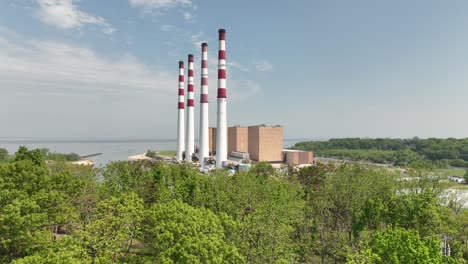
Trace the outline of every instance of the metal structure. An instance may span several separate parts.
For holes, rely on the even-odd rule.
[[[199,160],[202,169],[204,166],[205,157],[209,157],[209,137],[208,132],[209,121],[208,98],[208,47],[207,43],[202,43],[201,46],[202,51],[201,56],[201,83],[200,106],[200,129],[199,156]]]
[[[194,81],[193,68],[194,70],[193,63],[193,55],[189,53],[188,58],[188,69],[187,92],[187,118],[186,129],[185,160],[191,163],[193,154],[195,149],[194,144]]]
[[[185,149],[185,138],[184,115],[184,110],[185,112],[184,105],[184,65],[183,61],[179,61],[179,73],[178,84],[179,82],[178,89],[178,115],[177,138],[177,147],[176,158],[178,161],[182,161],[183,153]]]
[[[226,90],[226,62],[225,29],[219,29],[219,41],[218,64],[218,80],[217,103],[217,130],[216,153],[216,167],[221,168],[223,164],[227,159],[227,120],[226,105],[227,101]]]

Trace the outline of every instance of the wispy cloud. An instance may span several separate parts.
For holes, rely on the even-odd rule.
[[[193,6],[191,0],[129,0],[130,5],[136,7],[143,7],[157,9],[167,9],[176,7],[180,6],[185,7],[189,7]]]
[[[230,67],[231,67],[235,69],[239,70],[243,72],[250,72],[250,69],[246,66],[236,61],[229,61],[228,59],[227,66]]]
[[[259,93],[260,93],[261,89],[260,85],[256,82],[251,80],[245,80],[233,79],[229,84],[229,92],[232,96],[231,95],[233,101],[243,101],[253,97]]]
[[[193,21],[193,17],[192,13],[188,12],[189,11],[184,11],[183,13],[182,11],[185,20],[190,22]]]
[[[269,62],[265,60],[260,60],[258,61],[254,61],[253,63],[255,67],[258,71],[265,72],[272,72],[274,69],[273,65]]]
[[[166,24],[166,25],[161,26],[161,30],[167,32],[171,32],[177,30],[177,26],[176,28],[175,26]]]
[[[196,7],[191,0],[128,0],[130,6],[136,8],[140,8],[145,14],[149,14],[158,15],[167,10],[175,8],[179,8],[188,9],[190,8],[195,11]],[[184,17],[187,21],[191,20],[193,18],[193,14],[187,11],[183,11],[182,13]]]
[[[201,31],[198,32],[198,33],[190,35],[190,39],[192,43],[195,47],[197,49],[199,49],[202,43],[207,41],[204,37],[204,33]],[[188,31],[187,34],[189,34]]]
[[[93,15],[80,10],[76,4],[77,0],[35,0],[39,6],[37,11],[37,15],[42,22],[62,29],[80,29],[83,25],[88,24],[95,25],[101,28],[102,32],[109,35],[115,32],[115,28],[102,17]]]
[[[157,71],[147,66],[131,55],[127,55],[114,59],[104,58],[87,47],[51,41],[42,41],[21,39],[5,41],[9,38],[0,31],[0,86],[12,93],[19,91],[44,94],[60,92],[62,94],[79,94],[89,92],[96,94],[103,94],[113,95],[130,91],[153,91],[169,95],[173,77],[169,72],[163,70]]]

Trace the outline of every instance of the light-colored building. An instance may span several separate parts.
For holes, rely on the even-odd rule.
[[[293,166],[304,164],[313,164],[313,152],[294,150],[283,150],[283,126],[274,126],[258,125],[254,126],[243,127],[239,126],[229,127],[227,132],[228,150],[228,155],[234,152],[244,155],[243,153],[248,153],[249,158],[254,161],[283,162]],[[209,149],[211,154],[214,155],[216,148],[216,128],[209,128]],[[233,155],[237,158],[237,155]]]
[[[208,131],[209,137],[209,152],[211,156],[214,156],[216,148],[217,131],[215,127],[209,127]]]
[[[232,151],[241,152],[248,152],[248,127],[245,127],[235,126],[233,127],[229,127],[228,130],[228,137],[227,135],[228,143],[228,155],[230,155]]]
[[[295,150],[284,149],[283,152],[284,156],[283,161],[287,164],[293,166],[304,164],[312,164],[313,162],[313,153],[309,151]]]
[[[251,160],[258,161],[279,162],[283,162],[283,157],[282,153],[283,147],[283,127],[279,126],[272,126],[261,125],[257,126],[248,126],[248,152]]]

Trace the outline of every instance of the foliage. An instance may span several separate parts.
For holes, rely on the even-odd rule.
[[[70,153],[66,154],[54,152],[50,152],[50,150],[46,148],[44,148],[40,149],[40,151],[43,156],[46,159],[44,160],[59,161],[76,161],[80,160],[80,156],[78,154],[74,153]]]
[[[358,263],[356,259],[366,259],[367,263],[391,263],[400,264],[407,263],[442,263],[442,257],[440,253],[440,238],[436,237],[420,237],[417,231],[409,229],[405,229],[396,227],[394,228],[390,227],[386,230],[378,231],[373,234],[368,242],[368,244],[355,255],[350,256],[348,263]]]
[[[243,258],[239,255],[236,248],[228,243],[224,239],[224,231],[220,221],[210,210],[201,208],[197,209],[179,201],[174,200],[168,203],[157,204],[150,208],[147,212],[144,228],[146,231],[143,236],[146,243],[150,249],[154,252],[159,262],[164,263],[239,263],[243,262]]]
[[[446,167],[449,165],[456,167],[468,167],[468,138],[462,139],[456,139],[452,138],[442,139],[433,138],[425,139],[420,139],[416,137],[409,139],[401,139],[379,138],[374,139],[364,138],[354,138],[332,139],[325,141],[318,141],[298,142],[291,148],[296,149],[314,151],[317,156],[344,158],[355,161],[364,160],[379,163],[387,163],[402,166],[406,166],[416,162],[425,161],[435,162],[438,167]]]
[[[5,148],[0,148],[0,161],[6,161],[10,159],[10,154],[9,156],[8,150],[4,149]]]
[[[25,147],[24,146],[20,146],[19,150],[15,153],[15,156],[14,161],[29,161],[34,163],[34,165],[41,166],[45,165],[44,160],[44,158],[40,150],[38,149],[33,150],[29,150]]]
[[[83,247],[78,239],[69,237],[65,237],[52,243],[47,247],[45,247],[31,255],[18,259],[14,260],[12,264],[26,264],[49,263],[65,263],[70,264],[91,263],[92,261],[88,254],[87,250]]]
[[[259,176],[263,178],[266,178],[275,174],[275,170],[272,165],[267,162],[259,162],[255,164],[254,164],[252,168],[251,169],[252,173]]]
[[[468,214],[456,192],[448,196],[448,186],[428,162],[423,160],[412,163],[403,175],[387,170],[347,164],[339,166],[323,164],[299,169],[285,169],[280,174],[268,163],[258,163],[248,172],[236,172],[233,176],[222,170],[215,170],[205,174],[200,173],[197,167],[186,163],[176,165],[159,161],[114,162],[101,169],[73,165],[64,161],[46,163],[39,150],[31,150],[21,147],[14,158],[7,162],[0,162],[0,263],[31,263],[225,263],[463,263],[468,257]],[[396,141],[388,141],[387,149],[377,150],[397,153],[409,163],[412,154]],[[452,251],[452,257],[441,257],[439,243],[441,237],[446,237]]]
[[[143,216],[143,201],[133,193],[125,193],[118,197],[110,197],[98,203],[90,224],[78,234],[83,237],[84,243],[91,252],[91,256],[101,262],[109,261],[113,262],[124,259],[129,253],[135,241],[141,234],[141,223]]]

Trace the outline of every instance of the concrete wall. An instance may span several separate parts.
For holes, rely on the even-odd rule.
[[[228,154],[229,156],[232,151],[244,152],[248,152],[248,127],[229,127],[228,130]]]
[[[285,158],[285,162],[289,165],[312,164],[313,162],[313,154],[312,152],[304,151],[286,151],[284,152]]]
[[[216,150],[216,144],[217,132],[216,128],[212,127],[209,127],[208,131],[209,139],[209,151],[211,155],[215,155],[214,154]]]
[[[257,161],[280,162],[283,160],[282,150],[283,148],[283,128],[279,126],[248,126],[248,151],[252,160]]]

